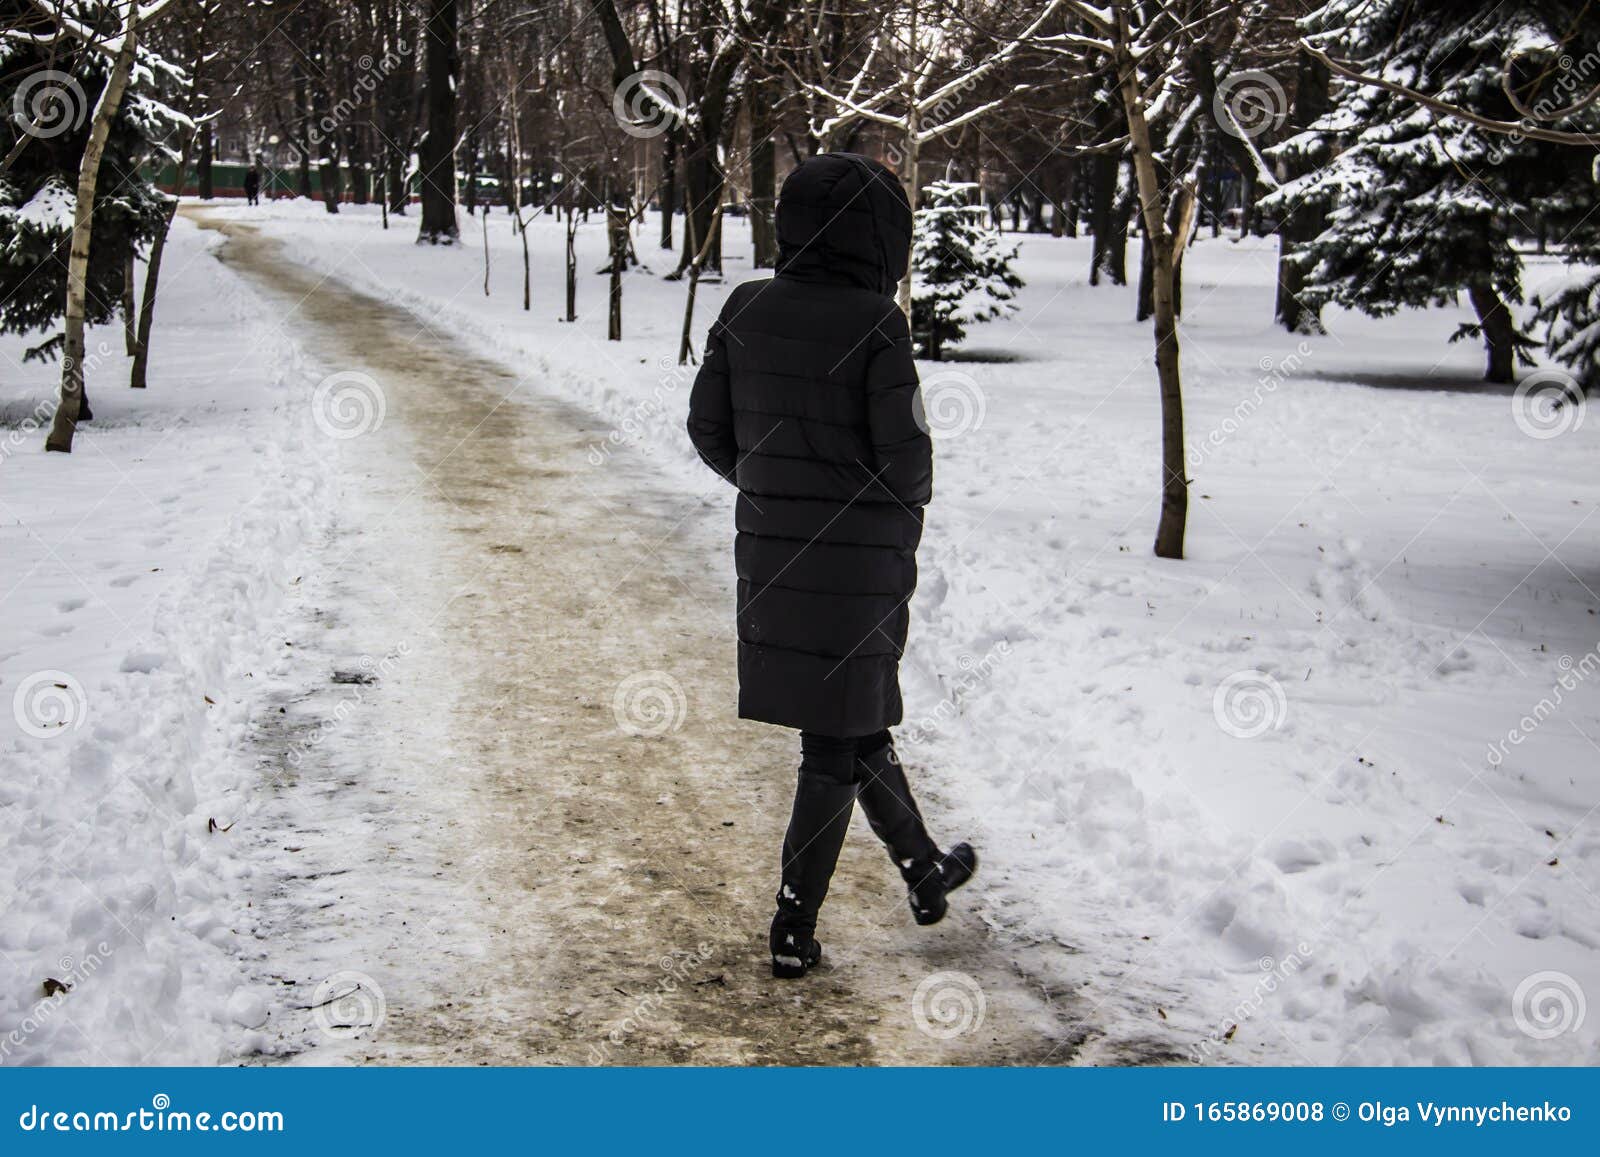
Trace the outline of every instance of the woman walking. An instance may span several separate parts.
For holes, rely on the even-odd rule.
[[[946,914],[947,894],[972,877],[977,857],[967,843],[942,853],[928,834],[887,730],[903,718],[898,672],[916,580],[915,556],[931,491],[931,443],[921,421],[908,325],[893,296],[910,257],[912,211],[898,179],[879,163],[850,153],[813,156],[788,174],[776,212],[779,252],[775,277],[737,286],[714,323],[690,400],[689,434],[704,462],[737,487],[736,532],[739,715],[801,730],[801,761],[769,942],[774,976],[800,977],[821,959],[814,928],[857,800],[900,871],[918,924],[935,924]]]

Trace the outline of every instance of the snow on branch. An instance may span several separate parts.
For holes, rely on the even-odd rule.
[[[942,40],[943,27],[937,30],[930,41],[912,47],[919,57],[900,79],[862,97],[861,93],[868,75],[880,55],[882,31],[875,34],[861,67],[854,74],[844,92],[837,92],[823,83],[795,76],[802,89],[834,106],[835,114],[811,124],[812,132],[823,138],[854,119],[866,120],[911,131],[915,122],[914,138],[920,143],[931,141],[973,121],[1003,105],[1008,98],[1032,87],[1019,83],[1007,93],[970,110],[928,123],[923,118],[946,109],[962,91],[985,77],[1026,46],[1037,43],[1036,33],[1056,12],[1074,7],[1073,0],[1049,0],[1031,22],[977,64],[928,92],[923,91],[940,60],[938,40]],[[898,102],[902,111],[885,111]]]
[[[1112,10],[1108,8],[1101,8],[1079,0],[1069,0],[1067,7],[1071,13],[1080,17],[1093,28],[1109,37],[1116,33],[1116,21]],[[1111,46],[1108,39],[1105,44],[1108,51]]]
[[[1388,78],[1367,74],[1357,67],[1335,59],[1308,38],[1302,38],[1298,44],[1307,54],[1347,80],[1393,93],[1439,113],[1456,118],[1491,132],[1554,143],[1594,148],[1600,148],[1600,135],[1552,129],[1522,121],[1506,121],[1482,115]]]
[[[42,43],[48,43],[65,36],[78,40],[87,47],[113,57],[121,50],[123,34],[104,37],[92,27],[68,15],[63,4],[52,5],[45,0],[30,0],[34,9],[56,27],[53,33],[29,33],[18,30],[6,30],[6,38]],[[126,29],[137,8],[137,25],[144,25],[168,6],[171,0],[151,0],[149,4],[139,5],[130,1],[128,15],[123,17],[122,28]]]

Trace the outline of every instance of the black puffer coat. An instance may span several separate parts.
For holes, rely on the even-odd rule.
[[[702,459],[740,489],[736,507],[740,716],[835,736],[866,735],[899,722],[903,711],[897,675],[916,578],[915,556],[931,491],[931,443],[922,425],[907,324],[892,295],[909,259],[912,214],[900,183],[883,165],[853,154],[833,153],[806,160],[785,179],[776,213],[780,253],[775,277],[737,286],[711,329],[706,354],[693,389],[687,429]]]

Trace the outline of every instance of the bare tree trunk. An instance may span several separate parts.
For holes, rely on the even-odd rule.
[[[409,186],[406,170],[406,156],[399,148],[390,146],[388,150],[386,169],[387,203],[385,212],[404,216],[409,203]]]
[[[1174,196],[1167,213],[1171,234],[1160,243],[1171,245],[1172,254],[1172,299],[1175,315],[1182,316],[1182,260],[1187,247],[1188,234],[1193,222],[1193,209],[1197,198]],[[1154,289],[1154,266],[1152,242],[1147,229],[1141,239],[1141,267],[1136,314],[1136,320],[1144,322],[1155,314]],[[1163,168],[1158,165],[1158,178],[1165,175]]]
[[[685,274],[696,253],[699,242],[707,236],[711,221],[725,194],[725,176],[717,159],[717,139],[707,135],[705,125],[686,131],[687,144],[684,168],[686,180],[687,203],[685,207],[685,243],[678,267],[668,279],[675,279]],[[721,272],[719,238],[713,237],[708,264]]]
[[[1188,498],[1183,439],[1183,418],[1178,337],[1173,297],[1174,239],[1169,236],[1162,207],[1162,194],[1136,65],[1129,49],[1125,14],[1119,11],[1116,62],[1119,86],[1127,119],[1147,245],[1152,255],[1155,354],[1162,410],[1162,506],[1154,547],[1158,557],[1182,559]],[[1192,190],[1180,190],[1176,196],[1192,196]]]
[[[1057,185],[1058,197],[1053,201],[1051,230],[1054,237],[1077,237],[1076,204],[1078,173],[1078,161],[1074,158],[1065,161],[1064,174]]]
[[[908,71],[905,75],[905,98],[907,110],[904,131],[903,179],[913,219],[913,235],[915,228],[915,216],[920,200],[920,149],[919,132],[921,124],[913,77]],[[897,302],[909,325],[913,309],[912,262],[907,262],[907,268],[898,285]],[[921,6],[912,2],[908,10],[909,27],[906,43],[914,45],[918,43],[918,22]]]
[[[143,294],[143,305],[140,313],[130,380],[130,388],[145,388],[147,384],[147,368],[154,309],[157,298],[159,273],[165,244],[179,200],[175,197],[166,205],[164,226],[152,241]]]
[[[678,130],[675,126],[664,135],[661,161],[662,173],[658,196],[660,215],[660,248],[667,250],[674,249],[673,230],[673,220],[676,210],[679,193],[677,174],[678,142]]]
[[[488,214],[487,207],[482,217],[483,253],[484,257],[484,293],[486,297],[490,297],[490,252],[488,236]]]
[[[1111,208],[1110,233],[1107,242],[1105,261],[1106,271],[1113,285],[1124,286],[1128,283],[1126,268],[1127,258],[1128,234],[1131,218],[1138,212],[1137,197],[1133,187],[1123,187],[1121,181],[1122,166],[1119,162],[1116,168],[1118,180],[1118,192]]]
[[[136,352],[137,332],[137,324],[135,294],[135,268],[137,252],[135,246],[130,242],[126,252],[123,267],[124,276],[121,303],[124,327],[125,351],[130,357]]]
[[[1280,241],[1274,317],[1291,333],[1324,333],[1318,312],[1301,299],[1305,278],[1304,269],[1288,260],[1296,248],[1315,237],[1322,227],[1322,211],[1316,207],[1298,204],[1290,207],[1278,229]],[[1298,59],[1295,105],[1290,132],[1302,130],[1322,116],[1329,106],[1330,75],[1327,67],[1302,51]],[[1297,163],[1288,174],[1291,178],[1302,176],[1305,166]]]
[[[614,200],[608,199],[606,205],[606,220],[610,257],[608,340],[622,341],[622,275],[625,265],[629,241],[626,209],[618,206]]]
[[[565,224],[566,279],[566,313],[565,320],[570,323],[576,321],[576,287],[577,283],[575,245],[576,224],[572,207],[569,203],[566,207]]]
[[[1082,168],[1079,159],[1070,159],[1068,163],[1068,173],[1062,207],[1064,215],[1064,232],[1067,237],[1076,238],[1079,234],[1079,205],[1081,194],[1081,180]]]
[[[508,63],[506,71],[509,124],[506,170],[507,188],[506,193],[508,205],[515,218],[517,231],[521,239],[524,262],[524,311],[531,310],[531,261],[526,224],[522,215],[520,175],[522,152],[520,130],[520,113],[517,88],[516,68]]]
[[[1514,324],[1510,311],[1501,297],[1490,284],[1475,282],[1468,287],[1469,299],[1479,320],[1487,355],[1485,381],[1493,383],[1509,383],[1513,381],[1516,349]]]
[[[1110,256],[1113,226],[1112,221],[1117,192],[1117,179],[1120,163],[1114,153],[1100,153],[1091,158],[1091,177],[1090,198],[1091,204],[1090,225],[1092,233],[1090,284],[1098,286],[1102,272],[1110,272]]]
[[[1141,239],[1140,258],[1140,272],[1136,299],[1136,321],[1142,322],[1152,317],[1155,311],[1154,294],[1154,279],[1155,265],[1153,248],[1156,243],[1147,229]]]
[[[200,128],[199,156],[197,160],[197,192],[200,199],[209,200],[214,198],[213,157],[213,135],[209,122]]]
[[[320,189],[326,212],[332,214],[338,214],[341,195],[340,169],[337,151],[329,140],[324,140],[321,155],[318,159],[318,166]]]
[[[710,250],[711,243],[716,234],[716,225],[720,224],[722,206],[719,202],[714,214],[713,227],[702,242],[688,270],[689,283],[680,346],[678,365],[688,364],[693,361],[691,334],[699,277]]]
[[[1027,198],[1026,204],[1028,215],[1027,232],[1032,233],[1043,233],[1048,230],[1044,220],[1044,211],[1047,199],[1039,186],[1030,179],[1027,183],[1032,195]]]
[[[358,125],[353,127],[346,135],[345,155],[348,160],[348,164],[352,202],[357,205],[366,205],[370,202],[371,184],[370,168],[367,158],[367,145],[365,129]]]
[[[531,311],[531,258],[527,233],[527,222],[523,219],[520,204],[516,209],[517,229],[521,239],[524,262],[524,311]]]
[[[1185,182],[1176,187],[1174,201],[1169,215],[1172,225],[1172,246],[1173,250],[1172,289],[1173,308],[1176,316],[1181,318],[1183,311],[1183,261],[1189,246],[1199,205],[1197,184]]]
[[[775,227],[776,182],[775,113],[776,86],[770,77],[757,82],[749,110],[750,156],[749,163],[751,179],[750,202],[750,215],[753,246],[753,266],[758,269],[775,267],[778,251]]]
[[[100,164],[114,119],[121,104],[135,56],[139,10],[136,2],[129,4],[118,53],[95,108],[91,130],[81,158],[68,270],[62,373],[60,399],[44,449],[70,453],[77,423],[84,408],[85,321],[88,269],[93,226],[93,214]]]
[[[159,277],[165,246],[177,208],[194,142],[193,134],[185,134],[177,167],[174,194],[166,205],[163,226],[153,240],[148,260],[137,334],[130,376],[130,388],[146,389],[148,360],[154,312],[157,299]]]
[[[912,105],[907,115],[903,177],[914,218],[919,203],[920,183],[920,146],[917,135],[919,124],[916,106]],[[912,312],[912,271],[909,262],[906,271],[900,281],[897,292],[898,304],[909,322]]]
[[[303,51],[296,51],[291,57],[293,101],[293,112],[299,123],[294,142],[298,165],[298,195],[310,199],[313,192],[311,177],[311,145],[308,121],[308,112],[311,103]],[[291,35],[297,44],[310,43],[309,13],[302,6],[290,11],[293,21]]]
[[[435,244],[451,244],[460,240],[456,212],[456,176],[455,167],[457,44],[457,0],[431,0],[425,29],[426,49],[425,71],[427,131],[418,149],[421,184],[422,209],[419,241]]]

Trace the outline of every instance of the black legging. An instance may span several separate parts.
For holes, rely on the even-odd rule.
[[[782,884],[776,901],[785,924],[809,933],[814,929],[818,910],[824,900],[848,827],[853,805],[859,799],[870,824],[907,881],[925,876],[941,854],[928,835],[893,746],[887,730],[862,737],[838,737],[801,732],[802,757],[792,815],[783,845]]]
[[[890,745],[893,739],[887,729],[867,736],[857,737],[836,737],[805,731],[800,732],[802,756],[800,774],[818,776],[838,782],[855,782],[857,775],[855,763],[858,758],[864,758]]]

